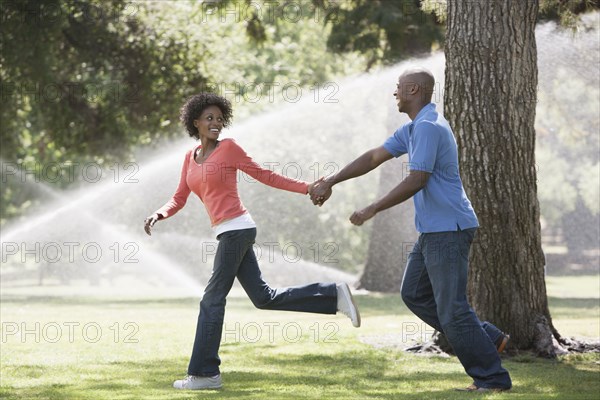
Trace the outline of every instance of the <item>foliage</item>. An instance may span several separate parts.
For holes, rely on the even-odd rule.
[[[41,193],[18,174],[4,174],[15,169],[30,171],[36,180],[64,188],[77,182],[71,176],[81,176],[78,169],[91,162],[108,169],[113,161],[133,161],[131,150],[136,145],[155,145],[160,137],[172,137],[182,131],[176,126],[178,109],[186,96],[201,90],[214,90],[233,100],[238,120],[285,100],[285,87],[317,86],[326,83],[333,76],[363,69],[362,57],[352,54],[342,57],[328,54],[322,38],[328,29],[307,14],[300,19],[279,17],[263,31],[261,43],[248,39],[247,32],[251,23],[239,15],[221,14],[209,15],[204,3],[189,1],[150,2],[57,0],[2,2],[1,72],[3,105],[1,109],[3,181],[1,213],[1,224],[33,207]],[[77,165],[73,168],[58,168],[59,177],[48,179],[47,168],[51,165]]]
[[[540,3],[539,16],[540,20],[558,20],[560,25],[575,31],[581,27],[581,20],[580,15],[595,9],[600,9],[600,0],[541,0]]]
[[[329,18],[325,21],[333,27],[327,42],[329,49],[336,52],[359,51],[369,58],[368,68],[378,62],[393,63],[420,54],[427,54],[431,51],[433,46],[442,41],[443,35],[442,26],[436,23],[435,18],[421,10],[418,0],[411,1],[403,0],[392,1],[386,0],[351,0],[329,4]]]
[[[326,34],[328,49],[337,54],[358,52],[367,58],[366,70],[381,62],[388,64],[420,54],[428,54],[443,38],[442,26],[435,22],[435,18],[421,10],[419,0],[313,0],[303,2],[293,3],[293,8],[303,9],[303,15],[309,16],[314,22],[321,22],[330,27]],[[252,13],[253,18],[248,18],[246,32],[255,43],[265,44],[265,31],[268,27],[279,26],[282,18],[264,19],[258,18],[258,13]],[[250,0],[216,0],[213,2],[224,8],[254,3]],[[285,7],[281,15],[285,15]]]
[[[43,199],[46,204],[55,193],[47,187],[73,188],[83,174],[76,168],[57,168],[64,175],[55,180],[52,165],[100,165],[110,178],[114,162],[136,161],[130,149],[140,146],[155,146],[161,137],[187,137],[176,122],[178,109],[186,95],[203,90],[215,91],[230,99],[234,106],[234,128],[250,116],[290,102],[296,88],[302,90],[305,97],[329,95],[337,77],[365,70],[365,58],[357,53],[333,54],[327,50],[325,40],[331,28],[323,24],[325,14],[304,1],[300,15],[293,14],[293,8],[274,8],[272,16],[266,12],[269,1],[207,3],[192,1],[126,2],[55,1],[54,2],[10,4],[4,11],[7,24],[2,25],[3,64],[11,67],[1,72],[3,81],[26,87],[40,80],[40,87],[56,86],[55,82],[74,82],[83,88],[117,88],[121,97],[105,89],[95,98],[83,92],[80,97],[68,96],[47,106],[48,99],[17,90],[4,102],[14,110],[2,108],[2,161],[33,173],[23,180],[23,173],[3,174],[1,214],[3,224],[31,210]],[[275,211],[284,215],[289,214],[290,195],[267,188],[254,196],[242,193],[247,205],[262,204],[268,195],[270,205],[263,216],[257,207],[255,217],[269,239],[306,243],[303,254],[310,255],[309,245],[316,240],[365,243],[368,233],[364,230],[350,230],[341,222],[329,228],[320,222],[318,211],[303,198],[303,224],[318,224],[319,229],[284,230],[272,217]],[[269,135],[258,140],[271,143],[277,138],[278,146],[261,146],[250,153],[260,162],[306,162],[303,167],[328,160],[327,155],[316,158],[307,153],[309,160],[297,158],[298,126],[287,125],[284,132],[273,127]],[[131,209],[150,210],[148,200],[152,193],[141,196],[139,191],[123,200],[129,207],[117,207],[121,222],[132,218],[137,225],[139,215],[132,216]],[[364,257],[365,245],[341,252],[340,262],[349,268],[357,268]],[[180,232],[197,233],[196,220],[186,219],[175,227]],[[58,15],[39,27],[30,20],[35,17],[48,15],[54,9]],[[35,57],[44,57],[47,68],[30,69]],[[334,217],[346,222],[348,210],[339,209]],[[25,52],[19,42],[28,43],[29,36],[35,38],[28,46],[40,45]],[[127,101],[133,95],[140,96],[139,102]],[[260,8],[264,11],[249,18],[252,11]],[[303,148],[311,146],[312,141],[301,141]],[[323,140],[311,135],[316,146]],[[76,109],[70,102],[71,97],[78,100]],[[164,185],[172,191],[176,181]],[[194,213],[204,216],[202,210],[194,209]],[[206,227],[209,232],[205,218],[199,218]],[[73,36],[78,46],[70,45]],[[303,179],[315,179],[313,173]]]
[[[215,91],[227,97],[234,103],[236,120],[240,120],[279,104],[290,103],[286,88],[307,88],[325,84],[333,78],[362,70],[364,65],[364,57],[355,52],[341,56],[328,53],[322,37],[329,35],[329,30],[321,24],[321,16],[305,3],[292,3],[304,6],[295,14],[280,8],[272,9],[274,2],[262,1],[215,1],[208,5],[185,1],[172,4],[165,2],[155,2],[146,20],[148,24],[168,36],[182,36],[192,43],[202,46],[195,53],[202,72],[209,79],[202,89]]]
[[[4,23],[2,27],[2,80],[6,93],[2,115],[4,125],[2,157],[10,161],[22,160],[26,162],[33,158],[38,162],[61,161],[79,154],[105,156],[108,148],[112,157],[124,156],[130,146],[158,136],[158,128],[176,115],[177,103],[171,100],[181,98],[190,92],[190,88],[206,81],[196,67],[194,58],[183,49],[184,43],[171,38],[158,36],[152,28],[139,22],[139,14],[143,5],[119,0],[90,2],[49,0],[44,2],[30,1],[3,3]],[[179,85],[185,77],[189,87]],[[165,64],[172,69],[167,73]]]
[[[119,0],[103,1],[29,0],[2,3],[1,74],[3,95],[0,116],[2,123],[2,148],[0,152],[3,164],[2,221],[24,210],[29,203],[22,201],[29,191],[21,180],[10,180],[4,175],[7,166],[33,172],[38,182],[48,180],[44,173],[49,164],[83,164],[92,161],[101,166],[112,160],[126,160],[133,145],[146,143],[169,131],[164,129],[177,116],[178,104],[192,89],[206,81],[190,53],[184,50],[185,42],[159,35],[150,27],[141,23],[139,17],[144,4]],[[74,182],[67,169],[59,169],[60,176],[51,183],[63,187]],[[183,80],[190,85],[180,85]]]
[[[539,5],[539,20],[558,20],[561,26],[575,30],[579,29],[581,20],[580,15],[589,11],[600,8],[600,0],[540,0]],[[434,14],[440,22],[445,22],[447,13],[447,0],[421,0],[421,6],[424,12]]]
[[[424,12],[429,13],[435,15],[438,21],[442,23],[446,23],[447,13],[447,0],[421,0],[421,7]]]

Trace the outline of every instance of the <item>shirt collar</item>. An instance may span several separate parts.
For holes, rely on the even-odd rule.
[[[436,107],[435,103],[430,103],[426,105],[419,111],[419,112],[415,118],[412,122],[413,124],[417,122],[424,117],[427,113],[431,111],[435,111]]]

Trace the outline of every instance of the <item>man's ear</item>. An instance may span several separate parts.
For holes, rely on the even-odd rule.
[[[414,95],[415,94],[419,91],[420,87],[420,85],[416,83],[413,83],[411,86],[410,90],[410,94]]]

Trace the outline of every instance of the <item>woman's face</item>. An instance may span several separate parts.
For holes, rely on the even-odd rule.
[[[199,117],[194,121],[194,125],[198,130],[200,139],[204,138],[212,140],[217,140],[223,127],[223,116],[219,107],[213,105],[204,109]]]

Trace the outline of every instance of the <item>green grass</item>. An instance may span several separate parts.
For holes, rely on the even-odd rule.
[[[456,358],[428,357],[405,353],[399,349],[411,342],[411,337],[402,337],[401,333],[414,328],[420,335],[429,333],[403,305],[398,295],[366,295],[357,297],[363,316],[363,327],[356,329],[343,317],[255,310],[248,299],[235,293],[228,302],[224,337],[221,353],[224,390],[197,393],[171,389],[172,380],[184,377],[192,344],[199,299],[167,296],[163,293],[127,295],[115,289],[109,297],[91,288],[84,294],[58,298],[55,294],[69,292],[71,288],[3,288],[1,314],[2,323],[0,397],[4,399],[278,399],[504,399],[596,399],[600,390],[600,358],[598,354],[572,355],[553,361],[536,359],[526,355],[505,359],[503,364],[511,373],[515,387],[510,393],[492,394],[468,394],[453,392],[453,388],[465,386],[471,383]],[[554,322],[565,336],[589,337],[598,340],[600,316],[598,276],[570,278],[549,278],[548,286]],[[378,347],[371,345],[382,343],[398,347]],[[69,335],[70,322],[78,324]],[[16,325],[18,332],[10,334]]]

